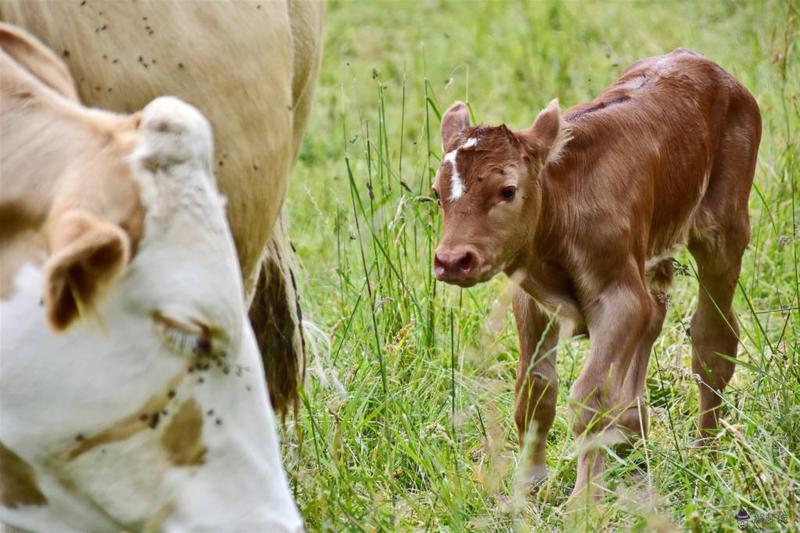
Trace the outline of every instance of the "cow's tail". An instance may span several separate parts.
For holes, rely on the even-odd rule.
[[[293,270],[294,264],[294,252],[286,232],[283,220],[280,216],[274,227],[260,270],[253,299],[250,306],[249,315],[261,354],[271,402],[274,409],[284,420],[289,408],[296,412],[298,407],[299,389],[305,376],[306,349],[299,295]]]

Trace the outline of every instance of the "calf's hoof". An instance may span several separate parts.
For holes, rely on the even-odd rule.
[[[583,485],[578,485],[577,483],[566,503],[566,507],[571,510],[578,509],[587,506],[599,503],[602,499],[602,488],[594,482]]]
[[[518,478],[519,482],[522,486],[525,492],[531,495],[536,494],[544,483],[548,480],[549,476],[548,468],[546,464],[534,464],[524,467]]]

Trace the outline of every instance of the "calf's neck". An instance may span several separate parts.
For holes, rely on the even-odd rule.
[[[643,390],[651,349],[663,325],[673,273],[672,255],[686,245],[696,261],[699,280],[698,305],[691,322],[693,370],[700,377],[700,436],[706,437],[717,427],[723,390],[733,375],[739,330],[731,306],[743,254],[749,239],[748,201],[761,133],[759,106],[746,88],[718,65],[696,53],[680,49],[669,54],[638,61],[596,99],[561,112],[557,100],[552,101],[526,130],[514,131],[505,126],[472,126],[466,105],[457,101],[442,119],[443,158],[434,186],[443,214],[443,235],[435,254],[434,270],[438,280],[468,287],[504,272],[518,285],[512,305],[520,337],[520,358],[516,389],[516,422],[521,443],[530,432],[528,474],[533,481],[546,475],[545,440],[554,419],[557,393],[556,348],[559,335],[586,334],[590,340],[590,352],[582,371],[570,389],[575,415],[573,431],[579,443],[578,474],[573,496],[584,491],[603,470],[602,444],[621,442],[645,433],[648,427]]]

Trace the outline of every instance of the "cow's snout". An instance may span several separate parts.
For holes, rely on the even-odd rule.
[[[465,249],[458,250],[437,250],[434,260],[434,271],[437,279],[441,281],[463,285],[470,285],[475,282],[474,278],[477,262],[477,255],[472,251]]]

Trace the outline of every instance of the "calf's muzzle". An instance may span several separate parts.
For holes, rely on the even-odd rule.
[[[440,248],[435,254],[434,263],[434,272],[438,280],[463,286],[470,286],[476,283],[475,274],[478,261],[477,254],[470,250],[464,248],[453,250],[444,250]]]

